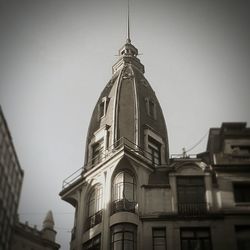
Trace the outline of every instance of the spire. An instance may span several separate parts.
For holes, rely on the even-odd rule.
[[[43,229],[53,229],[54,227],[54,221],[52,212],[51,210],[49,211],[48,212],[43,222]]]
[[[131,43],[130,34],[130,11],[129,0],[128,0],[127,13],[127,39],[126,43],[130,43],[129,44]]]

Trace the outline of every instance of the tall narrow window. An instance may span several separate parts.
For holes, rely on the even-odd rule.
[[[151,160],[154,165],[160,165],[161,163],[161,144],[150,136],[148,136],[148,150],[150,155],[149,156]]]
[[[92,189],[92,190],[89,197],[88,206],[88,214],[87,225],[87,229],[88,229],[98,224],[102,221],[102,204],[103,190],[101,185],[99,184]]]
[[[114,250],[136,250],[137,229],[137,228],[135,225],[127,223],[121,223],[123,224],[118,224],[112,227],[111,228],[111,249]]]
[[[152,229],[153,243],[153,250],[165,250],[167,249],[166,242],[166,229],[164,228],[154,228]]]
[[[148,116],[154,119],[156,119],[156,105],[155,101],[151,98],[147,98],[145,99],[146,101],[146,108]]]
[[[103,97],[100,103],[99,104],[98,110],[99,112],[99,117],[100,119],[104,117],[106,114],[106,113],[108,106],[109,102],[109,98],[107,97]]]
[[[212,246],[211,241],[210,232],[209,228],[184,228],[186,229],[181,229],[180,234],[181,232],[181,250],[212,250]]]
[[[181,177],[177,177],[177,185],[178,207],[178,211],[180,214],[193,216],[197,215],[201,215],[205,213],[206,213],[205,189],[204,179],[203,177],[195,176],[179,176]]]
[[[112,209],[112,213],[115,213],[120,211],[124,211],[135,212],[136,196],[136,185],[134,176],[129,173],[125,171],[120,171],[115,177],[113,183]]]
[[[103,158],[104,142],[104,140],[102,139],[99,141],[94,144],[93,143],[92,150],[92,164],[95,165],[99,163]]]

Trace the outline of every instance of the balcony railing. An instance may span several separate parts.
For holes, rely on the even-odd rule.
[[[111,210],[111,214],[112,214],[119,212],[130,212],[135,213],[135,209],[137,202],[133,201],[129,201],[126,199],[121,199],[123,200],[113,201],[112,203]]]
[[[90,169],[95,166],[102,162],[103,162],[111,157],[118,151],[122,148],[126,148],[129,151],[141,156],[154,166],[158,166],[160,164],[156,164],[155,156],[154,156],[149,152],[143,149],[134,143],[127,139],[123,137],[122,137],[112,145],[93,158],[89,160],[87,164],[76,171],[68,177],[63,181],[63,185],[62,187],[63,189],[69,186],[76,181],[81,177],[84,170],[85,169]]]
[[[178,203],[178,212],[180,215],[189,216],[199,216],[207,214],[207,204],[206,202],[202,202],[200,203]]]
[[[88,217],[87,221],[86,222],[86,228],[87,230],[102,222],[102,210],[99,211],[92,216]]]

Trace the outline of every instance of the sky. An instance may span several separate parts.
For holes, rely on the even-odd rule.
[[[59,198],[63,180],[83,165],[86,135],[92,111],[101,92],[112,76],[111,67],[116,61],[119,48],[126,42],[126,26],[127,4],[126,0],[39,0],[0,0],[0,102],[9,127],[21,166],[25,173],[19,209],[20,221],[29,221],[29,225],[37,225],[41,230],[43,218],[49,209],[53,211],[58,242],[64,250],[69,249],[70,233],[73,224],[74,208]],[[187,0],[131,0],[131,41],[138,48],[140,61],[145,65],[145,76],[155,91],[163,111],[168,130],[170,154],[181,153],[183,148],[190,149],[202,138],[202,142],[188,153],[198,153],[206,150],[207,134],[210,127],[220,127],[222,122],[238,121],[250,122],[250,31],[249,20],[250,5],[248,0],[223,1]]]

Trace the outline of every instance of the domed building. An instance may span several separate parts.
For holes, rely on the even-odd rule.
[[[231,123],[223,124],[222,128],[210,130],[207,152],[201,154],[197,157],[191,157],[184,154],[175,158],[169,156],[168,138],[166,125],[161,108],[154,91],[144,75],[144,67],[138,58],[138,50],[131,42],[129,36],[126,43],[119,51],[119,58],[113,67],[113,75],[102,92],[93,111],[89,126],[86,143],[85,163],[83,168],[79,169],[63,182],[63,189],[60,194],[61,198],[75,207],[75,217],[70,246],[70,250],[85,250],[89,249],[116,250],[161,250],[165,249],[178,250],[246,249],[250,241],[250,211],[248,206],[250,185],[245,182],[250,180],[249,168],[250,162],[250,134],[246,124]],[[244,157],[237,157],[232,161],[235,152],[242,150]],[[239,207],[234,206],[239,203],[244,203]],[[226,163],[222,159],[229,159]],[[233,152],[232,147],[237,148]],[[227,240],[223,240],[224,234]]]

